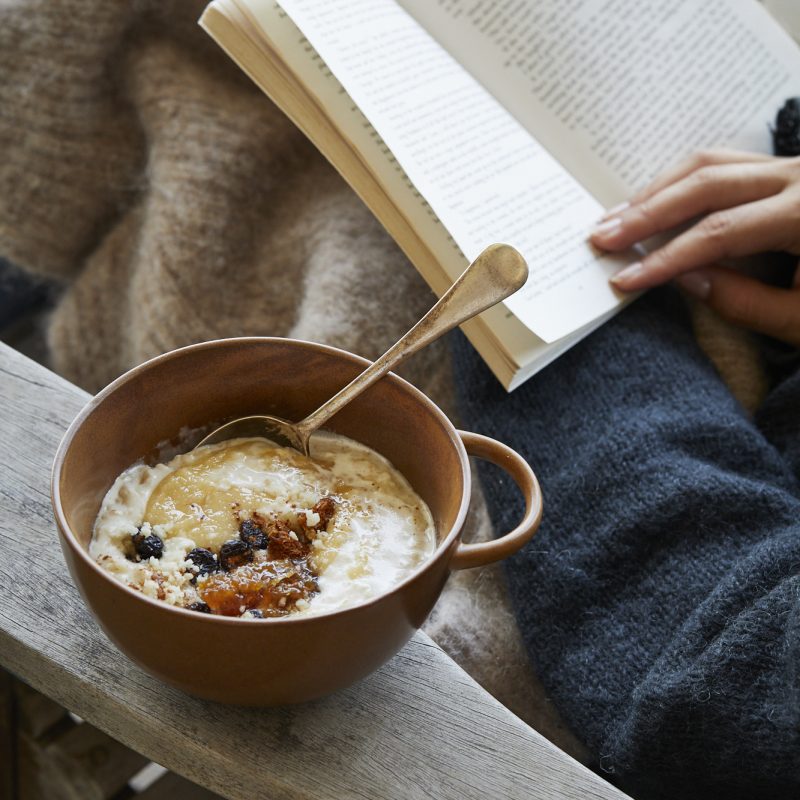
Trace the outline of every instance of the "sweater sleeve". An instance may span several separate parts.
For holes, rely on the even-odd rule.
[[[505,393],[462,339],[455,344],[462,413],[471,427],[510,444],[529,460],[541,480],[545,501],[545,520],[534,541],[506,565],[511,593],[523,637],[543,683],[576,733],[584,740],[609,778],[638,798],[796,798],[800,793],[800,497],[797,470],[800,447],[800,373],[788,378],[772,393],[755,423],[741,410],[694,341],[682,301],[670,290],[659,290],[643,298],[511,395]],[[515,490],[504,477],[487,468],[482,476],[495,528],[507,529],[521,512]]]

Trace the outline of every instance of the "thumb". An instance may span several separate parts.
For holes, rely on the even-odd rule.
[[[686,273],[676,278],[676,283],[690,294],[704,301],[721,316],[728,321],[800,347],[800,283],[796,277],[793,288],[787,289],[773,287],[735,271],[719,267],[711,267]]]

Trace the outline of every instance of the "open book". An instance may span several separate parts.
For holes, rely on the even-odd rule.
[[[513,389],[619,310],[626,301],[608,284],[608,277],[637,256],[605,256],[588,245],[587,235],[606,207],[620,203],[664,167],[697,148],[722,144],[768,152],[770,145],[769,124],[786,97],[800,93],[800,49],[755,0],[452,0],[213,0],[200,23],[337,168],[383,224],[436,293],[441,295],[487,244],[500,241],[514,245],[527,259],[531,275],[523,290],[464,326],[466,334],[507,389]]]

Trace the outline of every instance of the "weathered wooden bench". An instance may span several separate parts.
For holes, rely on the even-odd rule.
[[[621,800],[626,796],[565,754],[508,711],[464,672],[427,636],[419,632],[390,663],[354,687],[307,705],[270,709],[245,709],[200,701],[157,682],[119,653],[98,628],[72,584],[61,555],[50,507],[50,466],[61,435],[88,397],[84,392],[6,346],[0,344],[0,666],[89,723],[65,742],[62,737],[73,728],[59,728],[60,710],[31,711],[31,705],[46,703],[0,674],[5,692],[0,689],[0,800],[15,797],[21,779],[13,774],[21,752],[56,750],[79,759],[93,741],[111,761],[114,740],[135,753],[118,755],[120,771],[105,783],[107,797],[132,797],[135,791],[119,783],[149,759],[231,800],[286,798],[323,800],[413,798],[496,798]],[[151,798],[210,797],[200,789],[193,796],[174,774],[156,782]],[[200,642],[206,659],[216,655]]]

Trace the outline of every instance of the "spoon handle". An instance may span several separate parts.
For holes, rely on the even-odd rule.
[[[524,285],[528,275],[527,265],[519,252],[509,245],[493,244],[486,248],[467,268],[451,287],[416,325],[350,383],[310,415],[295,426],[298,433],[305,439],[355,397],[400,363],[448,331],[506,298]]]

